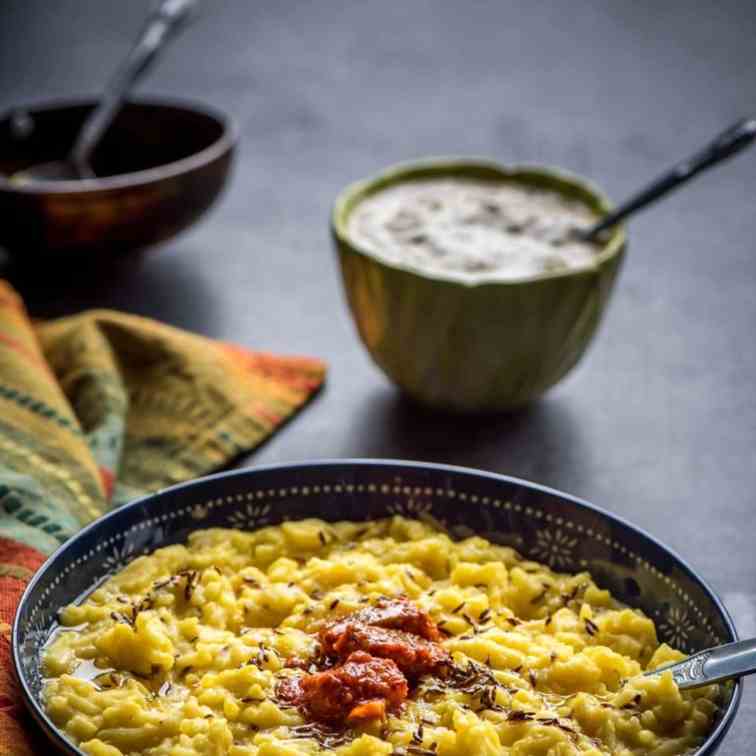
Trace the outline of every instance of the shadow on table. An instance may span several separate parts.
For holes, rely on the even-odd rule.
[[[424,408],[396,391],[383,390],[369,397],[362,415],[355,418],[354,431],[350,439],[350,455],[364,457],[387,457],[448,463],[481,468],[535,480],[546,484],[571,486],[582,477],[587,465],[586,451],[580,437],[578,425],[566,402],[556,398],[547,398],[510,413],[470,415],[449,414]]]
[[[119,260],[100,265],[71,262],[56,264],[45,262],[21,265],[6,262],[0,265],[0,277],[7,279],[23,297],[28,310],[33,317],[50,318],[74,313],[93,308],[109,308],[153,318],[168,324],[205,334],[212,334],[215,314],[215,304],[196,262],[197,256],[172,245],[166,248],[132,254]]]

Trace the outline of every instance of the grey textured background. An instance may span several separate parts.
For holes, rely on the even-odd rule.
[[[550,163],[588,175],[618,200],[671,162],[690,153],[735,118],[756,112],[756,3],[742,2],[575,0],[568,2],[384,1],[206,0],[205,18],[179,40],[143,90],[201,99],[232,112],[241,125],[241,150],[235,178],[220,207],[199,226],[112,281],[71,293],[49,288],[27,290],[36,312],[55,313],[93,304],[117,307],[260,349],[319,355],[330,362],[329,386],[311,407],[247,461],[260,463],[328,456],[387,456],[434,460],[494,469],[561,488],[623,514],[677,549],[714,584],[735,616],[741,635],[756,635],[756,563],[752,514],[756,484],[756,348],[756,216],[754,212],[756,151],[737,158],[632,222],[630,254],[607,319],[586,360],[544,400],[515,416],[462,421],[424,413],[401,400],[363,352],[345,309],[327,231],[328,208],[341,186],[398,160],[441,153],[481,154],[507,161]],[[147,4],[146,0],[4,0],[0,9],[0,106],[97,90],[135,35]],[[747,684],[743,707],[722,752],[752,754],[756,712],[752,684]]]

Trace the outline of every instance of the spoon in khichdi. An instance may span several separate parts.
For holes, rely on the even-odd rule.
[[[698,652],[681,661],[666,665],[644,674],[645,677],[657,676],[666,671],[671,672],[676,683],[681,690],[699,687],[751,674],[756,672],[756,638],[722,645]]]

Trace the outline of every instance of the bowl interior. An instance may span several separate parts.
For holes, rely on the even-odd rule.
[[[585,179],[558,169],[542,166],[504,166],[492,161],[480,159],[451,157],[420,160],[394,166],[375,176],[348,186],[337,198],[332,215],[332,231],[339,242],[385,266],[409,270],[426,278],[447,280],[466,285],[472,284],[453,272],[423,271],[395,262],[390,262],[355,243],[348,232],[349,217],[356,207],[365,199],[401,182],[437,178],[461,178],[495,182],[513,182],[556,192],[567,198],[581,202],[601,217],[612,209],[611,201],[594,185]],[[625,228],[619,224],[610,232],[595,257],[594,265],[597,266],[622,252],[626,241]],[[524,279],[497,279],[489,275],[476,279],[472,285],[498,284],[515,285],[523,280],[528,281],[578,275],[584,269],[569,269],[564,271],[547,272]]]
[[[71,753],[80,753],[59,734],[44,713],[41,703],[42,682],[39,652],[56,625],[56,611],[86,593],[108,575],[138,555],[172,543],[184,541],[193,529],[216,527],[252,529],[286,520],[317,516],[327,520],[366,520],[398,514],[418,518],[432,518],[458,539],[477,533],[564,572],[591,571],[599,584],[630,605],[640,608],[655,620],[661,638],[688,653],[737,638],[730,617],[710,588],[676,555],[647,534],[616,517],[569,496],[533,484],[497,475],[438,465],[384,461],[345,461],[276,466],[227,473],[184,484],[135,502],[101,518],[64,545],[34,577],[22,599],[15,622],[13,637],[14,661],[28,706],[49,735]],[[721,720],[699,754],[712,753],[734,716],[740,693],[740,684],[727,687]]]
[[[227,134],[227,124],[221,116],[188,106],[151,102],[129,102],[119,113],[93,156],[92,165],[98,177],[116,176],[148,170],[186,159],[211,147]],[[92,102],[12,109],[0,119],[0,176],[7,176],[35,164],[64,158],[71,147],[85,119],[94,106]]]

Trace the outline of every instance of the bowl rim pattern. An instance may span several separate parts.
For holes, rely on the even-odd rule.
[[[339,246],[380,265],[425,279],[470,288],[485,286],[516,286],[539,281],[594,275],[604,264],[622,255],[627,243],[625,227],[621,224],[616,227],[590,266],[579,268],[548,272],[517,278],[497,278],[493,276],[464,277],[453,272],[429,271],[407,264],[388,260],[358,244],[348,233],[347,222],[351,213],[363,199],[391,186],[420,177],[467,176],[479,177],[484,172],[503,181],[526,182],[528,177],[543,179],[552,184],[552,190],[561,191],[558,187],[571,188],[583,198],[590,198],[601,212],[608,213],[614,205],[592,180],[554,166],[523,163],[508,165],[486,157],[433,156],[394,164],[377,173],[349,184],[339,193],[332,208],[330,221],[331,233]]]
[[[189,99],[149,96],[130,97],[123,107],[138,106],[158,109],[169,108],[208,117],[217,123],[222,129],[220,136],[208,146],[184,158],[139,171],[91,179],[57,181],[39,180],[27,184],[11,182],[0,173],[0,192],[33,195],[73,196],[139,187],[160,182],[166,179],[183,175],[212,163],[235,149],[238,142],[239,129],[235,119],[230,115],[212,106]],[[9,107],[0,113],[0,121],[5,120],[15,111],[24,110],[33,114],[85,106],[92,107],[96,102],[96,98],[78,98],[45,100],[37,103],[23,104]]]
[[[629,522],[621,516],[579,498],[550,487],[515,477],[461,466],[406,460],[346,458],[342,459],[322,459],[254,466],[222,472],[178,484],[135,500],[102,516],[84,528],[56,550],[30,580],[19,602],[12,629],[12,656],[15,673],[27,708],[48,737],[67,753],[83,756],[83,752],[71,743],[53,723],[30,688],[22,663],[21,618],[38,584],[57,561],[99,529],[137,509],[147,507],[151,503],[228,480],[262,477],[267,473],[284,473],[323,472],[328,469],[357,470],[364,469],[379,470],[384,468],[397,475],[402,469],[460,476],[470,480],[487,480],[554,497],[618,526],[652,545],[669,556],[686,576],[702,589],[719,613],[723,625],[733,640],[738,638],[733,621],[716,592],[677,552],[664,544],[644,529]],[[195,530],[203,527],[202,520],[213,507],[227,506],[233,500],[238,501],[243,497],[216,493],[216,499],[210,498],[200,504],[191,500],[179,509],[148,519],[142,519],[120,534],[121,540],[125,540],[130,531],[144,530],[151,525],[188,515],[196,521]],[[742,685],[738,679],[734,684],[730,700],[711,733],[693,756],[713,753],[731,726],[740,704]],[[247,500],[261,499],[261,494],[267,494],[268,498],[309,495],[308,487],[300,481],[297,485],[275,491],[260,488],[247,494]],[[379,486],[337,484],[330,487],[336,493],[375,489]],[[103,561],[102,578],[137,556],[137,552],[120,554],[121,564],[108,568]],[[450,489],[444,496],[475,504],[479,497]],[[272,508],[268,506],[255,507],[256,516],[262,515],[260,523],[248,526],[252,529],[265,525],[265,514]],[[520,505],[490,500],[491,505],[509,506],[517,511]],[[104,543],[98,543],[97,547],[90,550],[90,557],[103,550]],[[383,485],[389,494],[398,490],[396,484]],[[56,576],[56,582],[62,582],[66,571]],[[38,610],[44,599],[44,594],[32,611]],[[68,564],[68,571],[74,570],[77,563]],[[593,534],[592,539],[601,542],[601,536]],[[644,563],[645,569],[654,570],[650,563]],[[633,554],[640,564],[645,560]],[[400,512],[411,517],[412,511]]]

